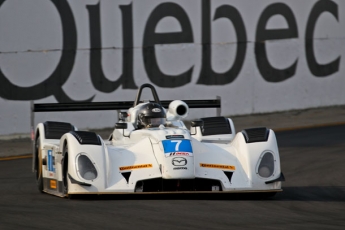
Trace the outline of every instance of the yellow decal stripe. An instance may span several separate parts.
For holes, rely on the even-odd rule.
[[[4,157],[0,157],[0,161],[14,160],[18,159],[31,158],[32,158],[32,154],[28,154],[26,155],[14,156]]]
[[[210,168],[225,169],[230,170],[234,170],[236,169],[235,166],[229,165],[212,164],[203,163],[200,163],[200,167]]]
[[[125,166],[119,167],[119,169],[120,171],[127,170],[139,169],[146,168],[151,168],[153,167],[152,164],[142,164],[140,165]]]

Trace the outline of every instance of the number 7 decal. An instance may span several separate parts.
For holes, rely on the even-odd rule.
[[[162,143],[165,155],[166,154],[182,154],[180,153],[187,154],[188,156],[192,156],[193,151],[192,150],[191,142],[190,140],[182,139],[180,140],[163,140]]]
[[[175,146],[175,151],[179,151],[179,147],[182,141],[180,140],[172,140],[171,143],[177,143]]]

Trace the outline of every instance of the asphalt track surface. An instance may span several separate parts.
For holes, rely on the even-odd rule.
[[[345,125],[296,130],[277,133],[278,144],[280,148],[281,162],[286,181],[283,185],[284,191],[269,199],[236,195],[158,195],[125,195],[80,197],[74,200],[65,199],[38,192],[31,168],[31,159],[23,159],[0,161],[0,229],[60,229],[161,229],[294,229],[345,229]]]

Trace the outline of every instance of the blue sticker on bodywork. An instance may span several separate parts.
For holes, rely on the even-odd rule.
[[[170,156],[183,155],[189,155],[191,156],[193,152],[190,140],[183,139],[181,140],[163,140],[162,142],[165,154]]]
[[[53,172],[55,172],[54,164],[53,160],[54,161],[53,157],[52,150],[48,150],[48,160],[47,164],[48,168],[48,171]]]

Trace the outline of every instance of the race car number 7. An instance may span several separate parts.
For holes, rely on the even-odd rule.
[[[179,147],[182,141],[180,140],[172,140],[171,143],[176,143],[175,147],[175,151],[179,151]]]

